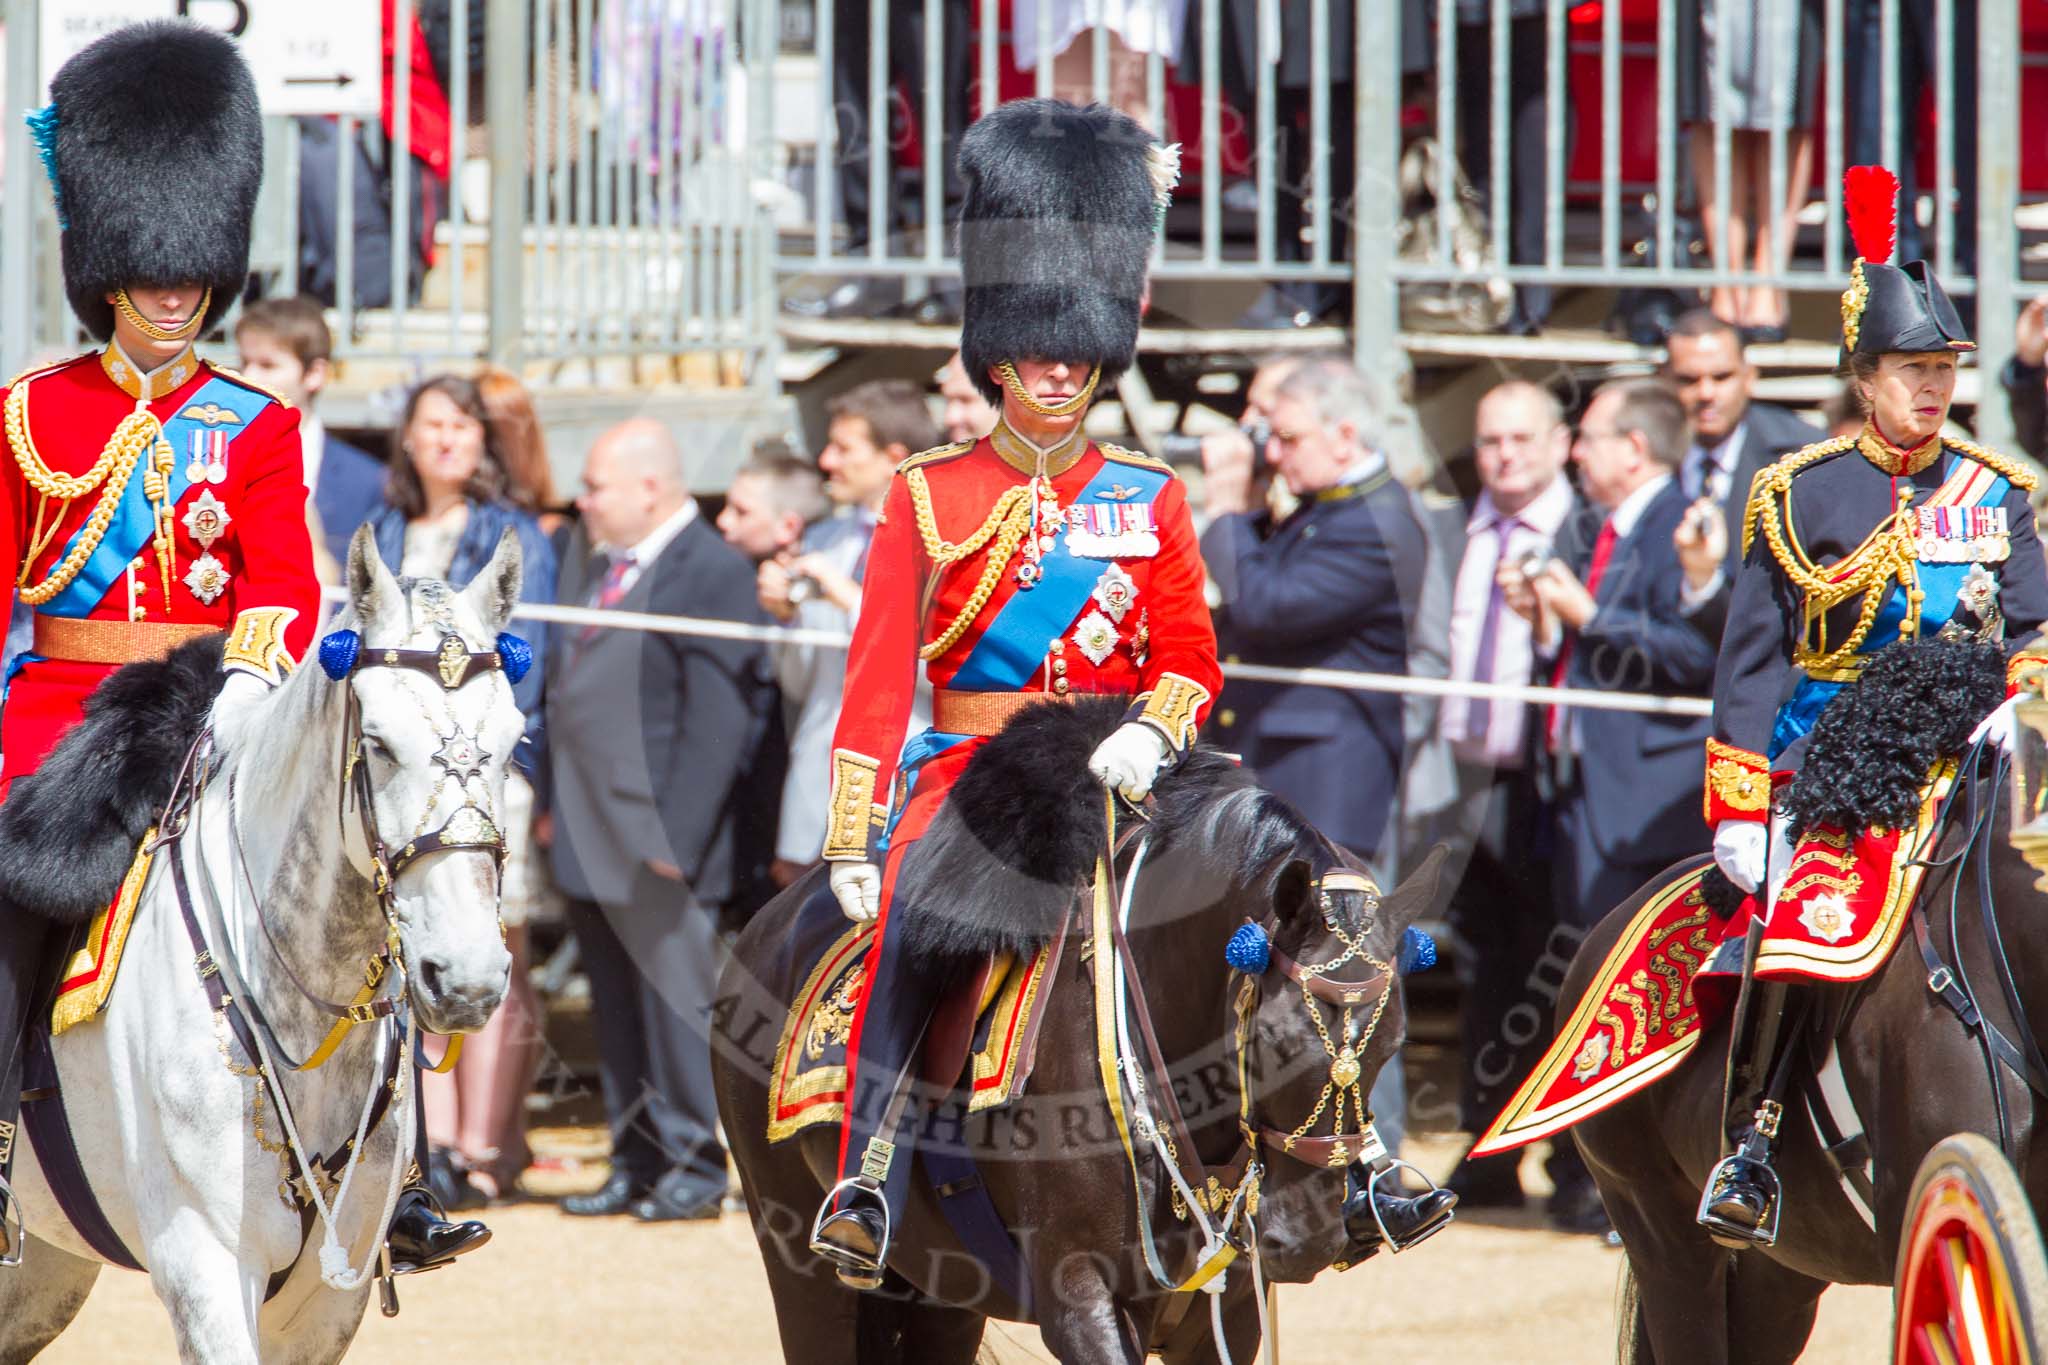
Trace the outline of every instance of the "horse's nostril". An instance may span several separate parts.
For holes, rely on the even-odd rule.
[[[442,993],[444,970],[442,965],[437,959],[427,958],[422,961],[420,968],[422,984],[430,996],[439,997]]]

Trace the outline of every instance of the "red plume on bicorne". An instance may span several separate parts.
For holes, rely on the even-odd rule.
[[[1869,262],[1879,264],[1888,262],[1894,250],[1899,182],[1894,174],[1882,166],[1868,165],[1848,168],[1844,175],[1844,195],[1846,216],[1857,255]]]

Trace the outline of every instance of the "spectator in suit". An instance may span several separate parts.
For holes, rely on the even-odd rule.
[[[534,852],[534,823],[545,807],[546,740],[542,691],[550,635],[541,623],[523,620],[515,628],[533,645],[538,664],[513,689],[528,726],[508,773],[500,818],[508,839],[499,904],[512,964],[506,999],[484,1030],[468,1041],[452,1073],[425,1078],[421,1090],[434,1168],[428,1173],[445,1207],[464,1208],[510,1192],[527,1163],[524,1101],[538,1056],[542,1013],[528,980],[528,922],[551,891]],[[387,500],[369,520],[380,555],[395,573],[435,577],[463,587],[487,564],[505,529],[517,534],[522,551],[522,603],[551,603],[557,571],[552,547],[531,515],[507,497],[507,474],[475,384],[455,375],[429,378],[412,391],[396,432]]]
[[[235,327],[240,369],[247,377],[278,394],[299,410],[306,484],[310,491],[309,516],[322,584],[339,583],[350,537],[383,503],[387,469],[383,460],[329,433],[316,412],[317,399],[331,377],[332,338],[319,303],[305,295],[260,300],[245,307]]]
[[[1675,545],[1686,572],[1688,588],[1684,605],[1706,637],[1718,645],[1732,574],[1724,568],[1729,546],[1738,545],[1750,487],[1755,475],[1785,455],[1824,438],[1821,431],[1783,408],[1754,400],[1755,368],[1749,363],[1738,327],[1699,307],[1680,316],[1669,334],[1665,376],[1675,387],[1693,432],[1676,477],[1691,507],[1677,530]]]
[[[1572,547],[1532,576],[1516,563],[1503,567],[1501,581],[1506,600],[1531,623],[1552,656],[1551,679],[1571,688],[1704,697],[1711,687],[1716,647],[1679,608],[1685,580],[1672,539],[1689,505],[1677,476],[1687,445],[1685,412],[1675,392],[1659,379],[1611,381],[1596,393],[1581,421],[1572,454],[1587,498],[1601,513],[1591,544]],[[1558,912],[1566,922],[1587,928],[1665,867],[1710,845],[1698,798],[1698,756],[1708,731],[1706,718],[1554,706],[1543,741],[1557,764],[1559,838],[1555,889]]]
[[[846,629],[846,614],[820,597],[817,579],[795,566],[810,554],[801,546],[808,529],[824,521],[830,507],[817,466],[778,441],[762,443],[735,475],[717,525],[728,542],[755,564],[757,598],[782,624],[833,630]],[[778,641],[768,647],[780,698],[785,772],[810,772],[809,760],[827,761],[844,673],[844,649],[804,642]],[[825,839],[826,795],[807,782],[780,783],[774,850],[767,875],[776,889],[786,887],[817,861]],[[835,565],[850,573],[866,539],[840,538]]]
[[[1426,564],[1427,542],[1411,497],[1370,441],[1378,419],[1369,385],[1347,361],[1304,361],[1278,387],[1266,457],[1300,505],[1278,523],[1252,508],[1249,465],[1212,463],[1205,495],[1211,521],[1203,552],[1231,617],[1234,641],[1246,662],[1289,667],[1320,667],[1401,674],[1406,671],[1411,617]],[[1300,685],[1231,683],[1223,699],[1247,758],[1266,784],[1292,801],[1330,838],[1369,858],[1379,853],[1403,756],[1402,698]]]
[[[1548,1038],[1548,1029],[1527,1027],[1526,1019],[1548,1021],[1554,1009],[1557,982],[1536,972],[1551,945],[1555,916],[1548,868],[1553,856],[1552,807],[1535,761],[1529,704],[1452,696],[1443,700],[1440,727],[1457,760],[1465,826],[1450,841],[1471,855],[1450,902],[1450,916],[1460,952],[1461,1127],[1481,1132],[1525,1078]],[[1512,379],[1486,392],[1477,408],[1473,455],[1482,487],[1471,509],[1453,593],[1450,628],[1452,680],[1524,686],[1535,679],[1536,656],[1529,623],[1508,606],[1499,578],[1503,566],[1546,560],[1581,506],[1564,473],[1572,437],[1556,397],[1540,385]],[[1524,1200],[1514,1155],[1465,1164],[1452,1178],[1463,1206],[1519,1207]],[[1553,1162],[1552,1181],[1568,1184]]]
[[[565,1211],[581,1215],[631,1214],[645,1222],[717,1217],[725,1193],[726,1171],[711,1080],[707,1017],[719,963],[718,914],[739,886],[745,803],[740,789],[770,731],[773,706],[763,646],[758,643],[585,626],[567,630],[549,665],[548,715],[555,740],[552,865],[590,983],[613,1152],[611,1174],[599,1191],[565,1201]],[[561,578],[560,601],[591,606],[762,624],[751,566],[701,516],[687,489],[682,457],[666,427],[637,418],[606,432],[588,452],[578,506],[581,516]]]

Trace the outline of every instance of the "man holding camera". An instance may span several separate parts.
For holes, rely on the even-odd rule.
[[[1541,1054],[1545,1035],[1520,1037],[1508,1020],[1524,1004],[1547,1018],[1554,1005],[1554,984],[1532,978],[1557,920],[1548,873],[1553,838],[1551,794],[1538,777],[1530,704],[1454,695],[1443,702],[1440,723],[1458,763],[1466,826],[1454,847],[1470,847],[1470,859],[1453,895],[1450,914],[1461,947],[1461,1124],[1481,1132]],[[1477,407],[1473,450],[1481,489],[1472,507],[1451,610],[1451,679],[1465,683],[1527,685],[1537,674],[1531,624],[1508,605],[1501,575],[1512,566],[1532,577],[1551,559],[1559,535],[1584,509],[1564,473],[1572,436],[1555,395],[1532,382],[1512,379],[1485,393]],[[1513,1156],[1466,1164],[1452,1179],[1461,1199],[1476,1207],[1520,1207],[1524,1198]],[[1553,1206],[1553,1216],[1568,1224],[1577,1211],[1569,1197]],[[1551,1177],[1562,1191],[1573,1184],[1554,1159]],[[1584,1169],[1570,1162],[1581,1184]]]

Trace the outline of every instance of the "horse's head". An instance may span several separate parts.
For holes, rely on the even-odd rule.
[[[500,634],[518,598],[522,564],[517,538],[508,530],[489,563],[463,591],[431,579],[402,583],[385,568],[366,527],[351,543],[348,567],[349,612],[321,643],[321,666],[349,690],[343,752],[342,822],[350,861],[379,890],[422,1026],[445,1034],[481,1029],[506,992],[510,964],[499,919],[505,768],[525,729],[507,677],[527,663],[522,643]]]
[[[1266,1271],[1275,1280],[1301,1281],[1360,1252],[1343,1218],[1348,1166],[1376,1155],[1367,1134],[1368,1096],[1381,1067],[1394,1062],[1405,1033],[1405,1009],[1397,966],[1404,932],[1436,899],[1444,851],[1440,849],[1395,890],[1383,896],[1368,878],[1320,848],[1282,863],[1271,885],[1269,908],[1263,923],[1241,927],[1227,954],[1241,982],[1238,1006],[1248,1125],[1264,1168],[1257,1222]]]

